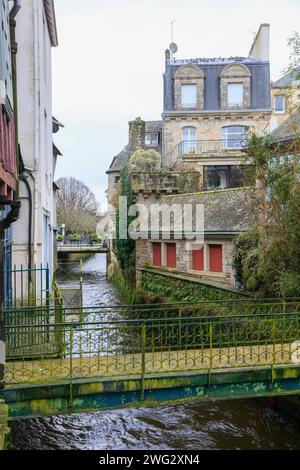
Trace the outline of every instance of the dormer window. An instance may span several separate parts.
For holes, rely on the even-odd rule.
[[[200,67],[192,64],[190,64],[179,67],[174,74],[174,106],[176,110],[181,110],[196,109],[202,110],[204,105],[204,76]]]
[[[239,106],[243,104],[243,98],[244,90],[243,83],[228,83],[228,104],[231,105],[239,105]]]
[[[244,64],[237,62],[227,65],[222,71],[220,75],[220,85],[221,109],[251,108],[251,74],[249,69]]]
[[[195,84],[182,84],[181,87],[181,105],[184,107],[196,107],[197,103],[197,85]]]
[[[159,144],[159,134],[157,133],[153,133],[147,132],[145,135],[145,144],[146,146],[157,147]]]

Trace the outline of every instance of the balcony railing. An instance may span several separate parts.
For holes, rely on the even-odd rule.
[[[166,155],[162,157],[162,167],[171,167],[175,166],[182,161],[182,157],[189,157],[205,155],[210,154],[220,154],[232,152],[241,151],[245,147],[246,143],[246,139],[236,138],[238,139],[210,140],[206,140],[184,141],[180,142],[171,152]]]

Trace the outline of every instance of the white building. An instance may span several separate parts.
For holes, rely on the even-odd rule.
[[[55,236],[55,214],[54,176],[56,155],[53,151],[53,132],[57,127],[57,120],[53,121],[52,108],[52,81],[51,48],[58,46],[55,12],[53,0],[22,0],[22,7],[19,14],[16,30],[16,40],[18,44],[17,64],[18,76],[17,84],[18,104],[19,140],[26,181],[20,182],[20,196],[22,204],[20,220],[14,225],[13,244],[13,264],[27,268],[36,265],[50,268],[50,283],[53,271],[53,243]]]

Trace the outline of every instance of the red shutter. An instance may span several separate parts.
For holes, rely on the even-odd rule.
[[[169,243],[165,246],[167,246],[167,267],[174,268],[176,268],[176,245],[175,243],[169,244]]]
[[[161,243],[154,243],[152,244],[153,256],[153,266],[161,266]]]
[[[221,272],[223,271],[222,252],[222,245],[210,245],[210,271],[213,272]]]
[[[204,251],[202,247],[201,249],[193,250],[192,251],[192,269],[194,270],[198,270],[203,271],[204,267]]]

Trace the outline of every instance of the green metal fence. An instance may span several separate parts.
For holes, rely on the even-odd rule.
[[[238,315],[213,317],[203,316],[199,317],[155,318],[127,320],[82,322],[73,317],[73,321],[37,325],[28,327],[24,324],[6,326],[6,340],[10,345],[12,336],[21,338],[20,355],[6,365],[6,384],[71,382],[76,379],[95,377],[129,377],[138,376],[142,378],[151,375],[183,373],[197,371],[221,370],[290,364],[297,362],[298,346],[297,341],[300,337],[300,312],[292,313],[269,313],[257,315]],[[36,360],[27,361],[28,350],[31,355],[35,347]]]
[[[22,264],[19,268],[15,265],[10,269],[5,269],[3,278],[4,286],[4,290],[7,294],[4,299],[4,308],[15,308],[24,306],[30,304],[34,305],[41,304],[49,305],[50,296],[50,280],[49,267],[35,266],[31,269],[24,268]]]

